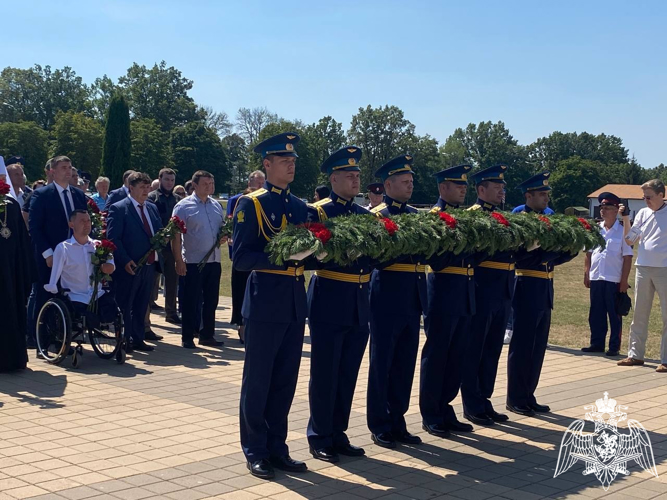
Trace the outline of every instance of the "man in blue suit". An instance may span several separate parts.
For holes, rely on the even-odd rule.
[[[421,316],[427,305],[425,262],[414,256],[408,256],[384,264],[373,271],[370,286],[370,361],[367,402],[367,420],[372,439],[377,445],[387,448],[396,448],[396,441],[408,444],[421,444],[421,438],[408,432],[404,416],[408,409],[418,349]],[[413,160],[412,155],[401,155],[384,164],[375,174],[383,180],[385,192],[384,201],[370,211],[380,218],[405,213],[416,213],[417,209],[407,204],[412,194],[414,173],[411,167]]]
[[[311,365],[309,391],[310,413],[307,435],[313,457],[328,462],[339,462],[339,454],[347,456],[363,456],[366,451],[351,444],[346,433],[358,374],[369,336],[369,285],[371,272],[369,258],[361,256],[353,265],[342,267],[332,263],[322,264],[310,281],[308,295],[311,344]],[[333,153],[321,166],[321,171],[329,176],[331,184],[330,196],[309,206],[309,221],[320,222],[335,217],[370,213],[352,201],[359,191],[360,175],[359,161],[362,155],[361,149],[355,146],[346,146]]]
[[[128,197],[129,193],[129,176],[135,171],[131,170],[126,170],[123,175],[123,186],[110,192],[109,192],[107,200],[105,206],[107,210],[114,204]]]
[[[87,199],[84,193],[79,189],[68,185],[72,175],[72,167],[71,160],[65,156],[56,156],[51,161],[52,183],[34,191],[31,198],[28,224],[33,244],[38,273],[38,285],[35,290],[36,295],[34,313],[36,317],[48,298],[43,286],[49,284],[54,251],[56,246],[70,237],[69,218],[70,214],[76,209],[87,210]],[[34,327],[34,317],[30,325]]]
[[[156,256],[156,252],[151,252],[145,264],[138,269],[138,262],[151,248],[151,239],[162,227],[161,219],[156,206],[147,201],[151,180],[145,173],[134,172],[128,176],[129,196],[122,200],[111,205],[107,221],[107,237],[114,242],[117,248],[114,254],[116,269],[113,275],[117,303],[123,312],[128,353],[133,350],[152,351],[153,347],[144,342],[144,318],[149,303],[153,280]]]

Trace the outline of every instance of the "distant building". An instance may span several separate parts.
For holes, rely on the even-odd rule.
[[[614,184],[608,184],[588,195],[588,199],[590,216],[597,219],[600,219],[600,209],[598,199],[599,194],[606,192],[610,192],[619,197],[622,201],[630,210],[630,219],[633,220],[637,212],[646,206],[643,200],[643,192],[640,185]]]

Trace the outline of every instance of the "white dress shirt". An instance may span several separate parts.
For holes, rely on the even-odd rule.
[[[54,183],[56,187],[60,201],[63,207],[67,222],[69,225],[69,219],[67,215],[67,208],[64,199],[63,192],[66,192],[72,211],[74,210],[74,205],[72,195],[68,185],[67,189],[62,187],[58,184]],[[49,248],[42,253],[44,259],[46,259],[54,254],[53,250]]]
[[[654,211],[647,207],[640,210],[637,214],[633,222],[633,226],[641,229],[641,239],[639,240],[638,255],[636,263],[637,266],[659,267],[667,267],[667,205],[663,205],[658,211]]]
[[[57,284],[59,280],[62,288],[69,290],[67,294],[72,301],[84,303],[89,303],[93,293],[93,286],[91,282],[91,277],[93,273],[93,266],[90,255],[95,251],[95,240],[88,238],[88,242],[82,245],[73,237],[57,245],[53,257],[53,266],[51,272],[50,282],[43,287],[46,291],[54,294],[58,292]],[[99,284],[97,294],[98,298],[105,293]],[[108,262],[113,265],[113,255]]]
[[[623,257],[633,255],[632,249],[625,241],[623,235],[623,227],[617,219],[611,228],[607,230],[603,222],[600,223],[601,233],[606,243],[604,250],[598,247],[593,250],[591,257],[591,265],[589,274],[590,280],[596,281],[601,280],[620,283],[622,274],[623,261]]]

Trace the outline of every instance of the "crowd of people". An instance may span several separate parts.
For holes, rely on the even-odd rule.
[[[2,198],[0,252],[3,261],[1,286],[9,298],[0,306],[6,322],[0,353],[1,371],[26,367],[26,348],[35,348],[36,318],[48,298],[64,289],[73,302],[84,305],[97,295],[102,317],[118,306],[124,317],[127,351],[152,351],[161,337],[151,330],[150,314],[163,281],[165,321],[181,326],[182,348],[223,345],[214,335],[224,244],[232,262],[232,323],[239,326],[239,338],[246,348],[240,400],[240,442],[252,475],[272,479],[275,468],[291,472],[307,471],[306,463],[291,459],[286,441],[288,416],[296,388],[306,320],[310,328],[311,350],[309,397],[311,414],[306,433],[314,459],[335,463],[343,456],[364,456],[365,450],[351,443],[346,433],[359,367],[370,344],[367,421],[375,445],[394,449],[398,443],[421,444],[421,438],[408,430],[405,420],[416,366],[422,317],[426,336],[420,362],[419,404],[423,431],[440,438],[473,431],[473,425],[459,421],[451,402],[461,392],[464,418],[475,425],[492,426],[510,419],[491,405],[506,326],[513,325],[508,360],[507,411],[528,416],[551,411],[535,397],[545,355],[554,301],[553,270],[576,255],[534,247],[497,253],[448,253],[428,259],[406,256],[380,264],[361,254],[353,265],[343,267],[311,255],[293,255],[285,266],[271,263],[265,245],[289,224],[315,223],[352,214],[372,214],[381,218],[418,211],[408,204],[413,190],[413,157],[407,153],[390,160],[374,173],[381,181],[367,186],[370,204],[365,208],[353,202],[360,189],[360,148],[349,145],[333,153],[320,167],[331,187],[319,186],[310,205],[289,191],[296,172],[298,134],[285,132],[259,143],[254,150],[262,157],[262,169],[249,174],[247,190],[229,199],[225,210],[214,198],[215,176],[201,169],[184,186],[177,186],[175,170],[163,168],[155,181],[143,172],[126,171],[121,186],[111,191],[109,179],[100,176],[90,199],[69,158],[57,155],[45,165],[46,185],[29,189],[18,157],[0,175],[11,180],[10,193]],[[603,352],[609,329],[609,356],[619,355],[621,326],[616,294],[627,292],[633,244],[638,245],[635,305],[628,356],[619,366],[643,365],[650,310],[655,290],[660,296],[664,324],[659,372],[667,372],[667,224],[663,182],[654,179],[643,186],[647,207],[639,212],[632,227],[625,216],[621,226],[616,217],[624,210],[614,193],[601,194],[601,229],[607,247],[587,253],[584,283],[591,292],[591,343],[586,352]],[[458,165],[436,173],[437,201],[431,211],[443,214],[462,205],[471,181],[478,197],[471,209],[495,213],[505,197],[507,165],[496,165],[473,172],[471,165]],[[90,255],[99,243],[90,238],[89,200],[106,213],[106,237],[115,248],[103,271],[113,277],[110,288],[91,284]],[[518,185],[527,201],[514,211],[549,214],[549,172],[540,172]],[[156,252],[154,236],[176,216],[188,228]],[[221,228],[230,217],[234,225],[231,237],[222,236]],[[314,270],[306,291],[304,271]]]

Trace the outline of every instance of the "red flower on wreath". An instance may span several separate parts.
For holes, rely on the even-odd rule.
[[[183,220],[176,216],[172,216],[170,220],[172,222],[177,226],[178,230],[181,234],[185,234],[187,233],[187,229],[185,224]]]
[[[3,180],[0,180],[0,196],[4,196],[10,193],[11,189],[10,185]]]
[[[591,227],[589,223],[583,218],[578,218],[578,220],[586,230],[590,231],[591,229]]]
[[[114,252],[117,248],[115,244],[110,240],[106,239],[104,239],[96,243],[96,247],[101,248],[109,252]]]
[[[551,223],[547,216],[541,215],[538,216],[538,218],[549,228],[547,229],[551,229]]]
[[[326,244],[330,240],[332,236],[331,232],[324,224],[320,223],[309,223],[305,225],[310,232],[319,240],[320,240],[322,244]]]
[[[90,212],[97,214],[102,213],[97,205],[92,199],[88,199],[87,202],[87,207]]]
[[[456,225],[457,225],[457,221],[454,217],[449,214],[445,212],[439,212],[439,216],[442,221],[451,229],[455,229]]]
[[[398,226],[395,222],[388,218],[381,218],[382,222],[389,235],[392,236],[399,230]]]
[[[510,224],[504,216],[498,212],[492,212],[490,215],[500,224],[504,226],[509,227]]]

